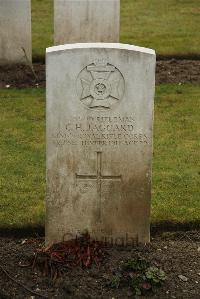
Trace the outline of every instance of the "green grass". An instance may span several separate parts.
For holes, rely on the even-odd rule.
[[[149,1],[145,0],[121,0],[121,42],[133,44],[151,48],[154,48],[159,55],[188,55],[199,54],[200,50],[200,40],[199,36],[200,28],[200,8],[198,0],[153,0]],[[45,48],[53,45],[53,0],[32,0],[32,21],[33,43],[33,58],[44,57],[45,53]]]
[[[32,39],[33,55],[33,59],[43,58],[45,55],[45,49],[53,45],[53,0],[32,0]]]
[[[149,1],[145,0],[122,0],[121,19],[121,40],[122,42],[134,44],[155,49],[157,54],[168,55],[198,54],[200,51],[200,40],[199,38],[200,24],[199,20],[200,16],[200,4],[198,0],[153,0]]]
[[[190,222],[200,220],[199,184],[200,178],[200,158],[199,143],[200,129],[199,124],[200,118],[199,114],[200,104],[200,87],[189,85],[180,86],[176,85],[160,85],[157,89],[157,93],[155,99],[155,117],[154,140],[153,178],[152,222],[165,220],[183,222]]]
[[[1,130],[0,141],[1,146],[0,151],[1,160],[0,175],[0,222],[1,226],[23,225],[42,224],[44,220],[44,190],[45,186],[44,181],[44,160],[45,156],[44,147],[44,135],[45,131],[44,124],[44,90],[28,89],[26,90],[18,90],[6,91],[0,90],[0,105],[1,117],[0,126]]]
[[[160,85],[157,89],[155,100],[154,158],[153,167],[152,223],[166,220],[180,222],[200,221],[199,189],[200,167],[199,163],[200,159],[199,146],[198,142],[200,133],[199,123],[200,87],[189,85]],[[44,224],[45,171],[45,141],[44,137],[45,127],[45,117],[44,112],[45,104],[44,97],[46,92],[42,89],[27,89],[25,90],[0,90],[0,109],[1,113],[0,126],[1,133],[0,140],[1,147],[0,152],[1,159],[0,176],[0,225],[9,227],[16,226]]]

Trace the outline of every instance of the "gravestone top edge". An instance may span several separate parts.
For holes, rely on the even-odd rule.
[[[56,46],[46,48],[46,54],[56,52],[67,50],[80,49],[96,49],[94,48],[102,49],[106,48],[109,49],[113,49],[126,50],[138,52],[146,54],[154,55],[155,57],[155,50],[138,46],[128,44],[118,43],[75,43],[73,44],[67,44]]]

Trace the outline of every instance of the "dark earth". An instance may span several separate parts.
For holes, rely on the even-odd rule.
[[[72,298],[111,298],[115,299],[134,298],[173,298],[196,299],[200,298],[200,231],[195,230],[186,232],[164,232],[159,235],[154,233],[150,244],[134,246],[134,248],[120,247],[113,246],[105,249],[106,253],[103,260],[98,267],[94,263],[90,268],[84,269],[80,267],[76,267],[67,270],[58,278],[54,282],[43,274],[36,266],[34,270],[28,265],[35,249],[43,242],[43,238],[9,238],[2,237],[0,240],[0,298],[16,298],[20,299],[25,298],[29,299],[46,298],[57,298],[61,299]],[[117,288],[112,288],[109,283],[113,278],[113,274],[118,272],[125,262],[131,259],[135,259],[138,257],[142,258],[161,268],[165,273],[167,278],[161,287],[157,288],[154,293],[150,292],[148,295],[136,297],[131,287],[122,285]]]
[[[146,245],[139,245],[132,248],[113,246],[105,249],[105,256],[99,267],[94,264],[90,267],[86,269],[81,268],[80,266],[65,270],[62,275],[53,281],[50,277],[44,276],[44,273],[36,266],[33,270],[30,265],[34,252],[44,241],[43,237],[38,237],[35,233],[31,232],[31,238],[29,229],[25,230],[21,233],[17,230],[13,231],[6,229],[0,232],[0,299],[10,299],[14,298],[23,299],[56,298],[60,299],[81,298],[104,298],[114,299],[135,298],[155,298],[160,299],[165,298],[196,299],[200,299],[200,232],[199,225],[191,225],[180,228],[174,225],[164,223],[153,229],[151,243]],[[138,258],[142,258],[165,271],[167,278],[163,285],[147,295],[138,297],[134,295],[134,291],[132,287],[128,285],[119,284],[118,288],[113,288],[109,283],[127,261]],[[180,84],[189,83],[200,84],[200,60],[187,60],[171,59],[169,60],[158,60],[156,71],[156,84],[165,83],[173,83]],[[39,63],[32,66],[34,67],[20,65],[14,66],[0,66],[0,88],[12,88],[45,87],[45,65]],[[43,228],[38,230],[39,234],[43,234]]]
[[[200,83],[200,60],[185,60],[171,59],[169,60],[158,60],[156,70],[156,84],[165,83],[175,83],[179,84],[190,83]],[[0,88],[11,88],[15,87],[19,88],[34,87],[45,87],[45,64],[37,64],[33,64],[33,69],[29,66],[20,65],[12,66],[0,66]]]

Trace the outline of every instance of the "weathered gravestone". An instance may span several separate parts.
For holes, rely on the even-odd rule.
[[[0,64],[6,64],[21,63],[26,64],[32,62],[32,54],[31,23],[31,0],[0,0]]]
[[[47,153],[46,244],[72,238],[87,231],[93,238],[116,243],[130,243],[135,241],[144,242],[149,242],[151,183],[152,133],[155,63],[155,54],[153,50],[129,45],[117,44],[95,43],[97,44],[72,44],[48,48],[46,57],[47,65]]]
[[[120,0],[54,0],[54,42],[56,45],[68,43],[85,42],[119,42],[120,16]]]

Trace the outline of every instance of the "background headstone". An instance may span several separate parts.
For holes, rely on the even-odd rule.
[[[0,64],[10,64],[17,63],[28,64],[27,60],[25,57],[24,49],[30,63],[32,60],[32,54],[31,23],[31,0],[0,0]]]
[[[72,44],[48,48],[46,57],[47,65],[47,153],[46,244],[72,238],[81,233],[88,232],[92,237],[116,243],[129,243],[137,239],[141,242],[149,242],[151,182],[152,138],[153,108],[155,65],[155,52],[149,49],[120,44],[99,43],[95,44]]]
[[[54,0],[54,44],[56,45],[68,43],[87,42],[119,42],[120,18],[120,0]]]

